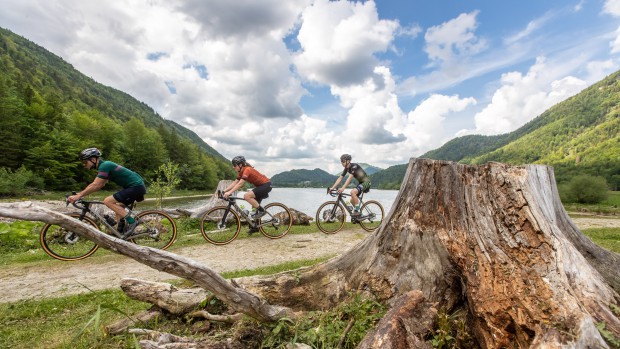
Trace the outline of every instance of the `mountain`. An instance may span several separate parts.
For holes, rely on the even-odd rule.
[[[274,186],[281,187],[312,187],[325,188],[330,187],[339,176],[332,175],[323,170],[317,168],[313,170],[299,169],[283,172],[275,175],[271,177],[271,181]]]
[[[0,27],[0,141],[0,170],[12,172],[22,167],[44,181],[44,189],[66,190],[75,189],[92,180],[92,173],[82,170],[76,155],[82,149],[95,146],[102,150],[105,158],[122,164],[138,172],[149,182],[157,175],[159,166],[169,161],[179,164],[180,187],[190,189],[210,189],[216,187],[219,179],[232,178],[234,174],[225,158],[193,132],[172,121],[164,119],[148,106],[123,92],[100,84],[79,72],[61,58],[28,40]]]
[[[567,181],[575,175],[584,174],[604,177],[612,188],[620,188],[620,71],[609,75],[609,76],[572,97],[552,107],[520,128],[508,134],[492,136],[470,135],[452,139],[441,147],[423,154],[419,157],[473,164],[483,164],[490,161],[494,161],[512,164],[546,164],[554,167],[556,180],[560,183]],[[401,182],[407,168],[406,164],[391,167],[371,177],[374,186],[394,187],[394,178],[400,178]]]
[[[364,163],[359,163],[359,165],[363,168],[367,175],[371,176],[373,174],[382,171],[383,169]]]
[[[403,178],[407,168],[409,164],[402,164],[400,165],[396,165],[389,167],[385,170],[379,171],[371,175],[370,176],[373,188],[382,189],[399,189]]]
[[[285,187],[331,187],[342,172],[332,175],[323,170],[317,168],[313,170],[298,169],[282,172],[271,177],[271,181],[274,186]],[[359,163],[366,172],[372,179],[372,174],[383,171],[382,169],[365,163]]]

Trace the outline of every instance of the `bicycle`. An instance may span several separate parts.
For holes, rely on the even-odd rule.
[[[359,224],[365,230],[370,232],[376,230],[381,224],[384,218],[384,208],[380,203],[374,200],[363,202],[363,197],[364,193],[360,193],[359,198],[361,207],[359,216],[352,215],[354,208],[343,199],[352,196],[349,194],[339,193],[337,189],[327,188],[327,193],[333,197],[337,197],[335,201],[328,201],[322,204],[318,209],[316,215],[316,222],[319,229],[326,234],[335,234],[343,228],[346,220],[346,211],[351,217],[351,222]]]
[[[66,214],[69,216],[84,222],[99,230],[105,229],[105,233],[109,234],[121,239],[143,246],[147,246],[164,250],[171,246],[177,236],[177,229],[175,221],[167,214],[158,210],[149,210],[138,213],[136,217],[138,224],[133,232],[125,237],[115,227],[116,221],[113,217],[106,214],[103,215],[92,209],[95,205],[106,205],[100,201],[88,201],[81,199],[74,202],[73,206],[82,211]],[[39,240],[44,251],[53,258],[64,261],[75,261],[84,259],[92,255],[99,247],[96,243],[54,224],[47,224],[41,229]],[[126,207],[131,215],[134,204]]]
[[[288,233],[292,225],[292,216],[288,207],[280,203],[271,203],[265,206],[265,214],[256,220],[251,217],[249,211],[243,209],[237,204],[237,200],[247,201],[241,198],[231,196],[225,199],[222,192],[218,191],[218,198],[226,200],[229,204],[214,207],[208,211],[202,216],[200,225],[202,234],[205,239],[211,243],[217,245],[224,245],[230,243],[238,237],[241,227],[243,219],[250,228],[259,229],[262,234],[271,239],[276,239],[281,238]]]

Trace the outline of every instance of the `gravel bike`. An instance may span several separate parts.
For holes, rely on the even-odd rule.
[[[231,196],[225,199],[222,192],[218,191],[218,198],[228,201],[228,205],[217,206],[209,210],[202,216],[200,225],[202,234],[205,239],[211,243],[217,245],[224,245],[229,243],[236,239],[241,229],[242,223],[247,224],[250,229],[257,229],[265,236],[272,239],[280,238],[286,235],[289,231],[292,224],[292,216],[288,207],[280,203],[275,202],[264,206],[265,214],[261,217],[257,219],[252,218],[249,211],[241,208],[237,203],[238,200],[247,201],[241,198]]]
[[[323,233],[330,234],[334,234],[342,229],[346,221],[346,211],[351,217],[351,222],[359,224],[365,231],[374,231],[380,226],[384,218],[384,208],[379,202],[372,200],[365,202],[363,200],[364,193],[359,194],[359,198],[361,207],[359,216],[353,215],[354,209],[348,201],[345,202],[345,198],[350,197],[350,194],[343,193],[339,193],[337,189],[327,188],[327,193],[333,197],[337,197],[335,201],[328,201],[322,204],[318,209],[316,215],[316,222],[318,227]]]
[[[81,211],[66,215],[84,222],[99,230],[116,237],[136,244],[165,250],[174,242],[177,236],[177,228],[174,220],[167,214],[159,210],[149,210],[137,213],[136,218],[138,224],[129,236],[125,236],[116,229],[116,221],[112,216],[100,213],[92,208],[98,205],[106,205],[100,201],[88,201],[81,199],[74,202],[73,206]],[[64,261],[74,261],[83,259],[92,255],[100,247],[95,243],[73,232],[54,224],[47,224],[41,229],[39,240],[44,251],[53,258]],[[134,204],[126,207],[131,215]]]

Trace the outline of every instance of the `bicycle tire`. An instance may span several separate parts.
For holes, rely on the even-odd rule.
[[[46,224],[41,230],[39,239],[42,249],[50,256],[58,260],[67,261],[75,261],[85,259],[94,253],[99,247],[96,243],[63,228],[55,224]],[[89,224],[99,230],[99,227],[93,219],[89,217],[84,217],[80,219],[81,214],[77,213],[71,213],[66,215]]]
[[[363,229],[370,232],[376,230],[380,226],[383,221],[384,217],[384,209],[382,205],[378,202],[374,200],[371,200],[364,203],[361,208],[361,215],[367,218],[362,219],[358,221],[358,222]]]
[[[326,234],[334,234],[341,230],[345,223],[346,219],[346,215],[344,207],[336,201],[329,201],[322,204],[317,211],[315,219],[319,230]]]
[[[267,213],[259,219],[259,229],[263,235],[271,239],[276,239],[281,238],[289,232],[292,225],[292,215],[288,207],[280,203],[270,203],[264,207]],[[265,223],[269,223],[266,225],[261,225]],[[273,222],[269,221],[273,220]]]
[[[138,224],[133,233],[137,237],[132,237],[127,240],[138,245],[150,247],[165,250],[173,244],[177,237],[177,229],[176,224],[173,218],[167,214],[159,210],[148,210],[139,213],[136,217]]]
[[[238,213],[232,209],[230,209],[226,206],[217,206],[206,212],[202,217],[200,226],[203,237],[209,242],[215,245],[224,245],[229,243],[236,239],[241,229],[241,222]],[[226,211],[228,211],[226,224],[224,226],[220,226],[221,221]]]

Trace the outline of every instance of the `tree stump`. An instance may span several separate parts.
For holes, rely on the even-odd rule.
[[[423,159],[412,159],[392,208],[381,227],[361,243],[341,256],[300,273],[286,273],[270,277],[254,277],[239,281],[246,289],[263,295],[269,302],[297,309],[327,309],[342,300],[349,290],[363,290],[388,303],[409,291],[420,290],[425,299],[448,311],[457,306],[465,306],[474,322],[471,329],[480,346],[486,348],[519,347],[607,347],[595,325],[604,323],[608,331],[620,339],[620,322],[610,305],[619,303],[620,256],[596,246],[576,228],[564,210],[559,198],[552,169],[541,165],[513,166],[497,163],[475,166]]]
[[[191,218],[200,218],[210,209],[216,206],[227,205],[227,202],[221,199],[219,199],[217,195],[218,191],[223,191],[233,182],[230,180],[220,180],[214,193],[205,205],[195,208],[189,210],[183,209],[177,209],[178,212],[182,214]]]

